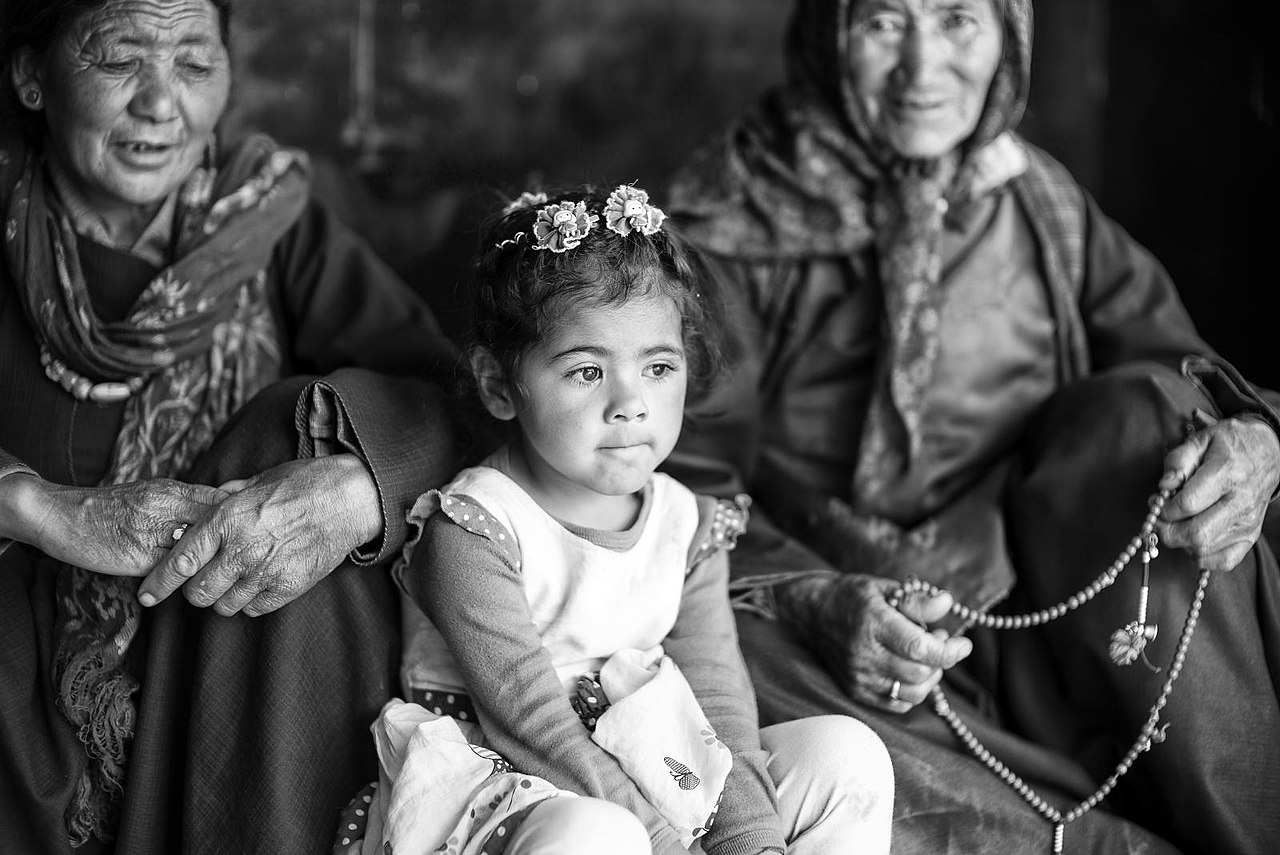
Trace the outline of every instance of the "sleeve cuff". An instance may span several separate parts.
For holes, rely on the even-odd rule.
[[[399,552],[407,534],[406,516],[415,499],[426,491],[440,486],[455,473],[457,462],[447,400],[438,389],[416,378],[390,376],[364,369],[346,368],[309,384],[299,397],[295,414],[300,457],[316,457],[345,452],[354,454],[370,469],[379,497],[383,521],[383,535],[353,551],[351,559],[360,566],[378,563]]]
[[[785,843],[779,839],[779,833],[775,830],[758,829],[753,831],[749,831],[719,843],[711,848],[705,849],[706,855],[758,855],[763,852],[771,852],[786,853]]]
[[[1192,355],[1184,358],[1181,367],[1182,374],[1213,401],[1222,417],[1246,418],[1258,420],[1268,424],[1280,440],[1280,415],[1232,365],[1218,357]],[[1274,503],[1280,496],[1280,487],[1271,495],[1270,502]]]

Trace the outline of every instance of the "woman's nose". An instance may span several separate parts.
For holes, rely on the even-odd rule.
[[[138,87],[130,103],[130,111],[133,115],[155,122],[166,122],[177,117],[177,101],[174,90],[174,83],[171,76],[158,69],[148,68],[142,72]]]
[[[614,386],[607,413],[607,420],[611,422],[618,422],[643,421],[647,416],[647,409],[640,383],[621,381]]]
[[[897,70],[904,84],[913,85],[923,82],[928,78],[930,71],[942,61],[947,49],[944,38],[936,29],[915,23],[908,27],[900,43],[899,60]]]

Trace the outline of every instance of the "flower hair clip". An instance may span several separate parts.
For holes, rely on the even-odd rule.
[[[534,244],[532,248],[536,250],[548,249],[555,253],[561,253],[578,246],[586,235],[598,222],[600,216],[588,212],[585,201],[565,201],[555,204],[547,205],[537,212],[533,228]]]
[[[641,189],[628,185],[620,185],[607,198],[605,208],[606,228],[622,236],[627,236],[634,230],[648,236],[657,233],[666,217],[663,211],[650,203],[648,193]]]

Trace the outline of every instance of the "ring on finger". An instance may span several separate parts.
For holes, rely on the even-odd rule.
[[[180,523],[174,527],[170,535],[172,540],[173,544],[177,544],[182,538],[188,530],[190,523]]]
[[[896,702],[900,700],[901,680],[893,680],[890,688],[887,694],[888,700]]]

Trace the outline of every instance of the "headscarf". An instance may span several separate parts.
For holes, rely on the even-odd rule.
[[[1031,0],[992,0],[1003,23],[1003,52],[975,130],[953,155],[935,160],[906,160],[875,138],[847,71],[851,16],[856,0],[796,0],[787,36],[787,82],[695,156],[673,182],[669,207],[695,243],[714,254],[747,261],[792,260],[849,256],[874,246],[883,296],[885,340],[855,474],[855,494],[865,494],[902,475],[921,448],[921,412],[938,352],[937,330],[941,302],[939,245],[945,207],[962,205],[1025,169],[1025,158],[1010,132],[1022,115],[1030,82]]]
[[[181,475],[239,406],[280,374],[280,346],[265,294],[265,270],[274,244],[298,218],[308,195],[307,161],[301,153],[277,148],[266,136],[253,136],[234,148],[219,166],[198,167],[178,192],[175,218],[174,261],[150,282],[122,322],[104,322],[94,313],[77,253],[77,235],[46,171],[42,155],[13,139],[0,146],[0,210],[4,218],[4,255],[27,319],[44,351],[92,381],[142,378],[141,388],[128,400],[103,485]],[[139,684],[124,668],[124,658],[139,625],[138,579],[103,575],[63,564],[58,577],[58,635],[54,661],[60,708],[77,729],[90,759],[67,814],[70,839],[77,846],[93,835],[107,841],[113,836],[136,713],[132,699]]]

